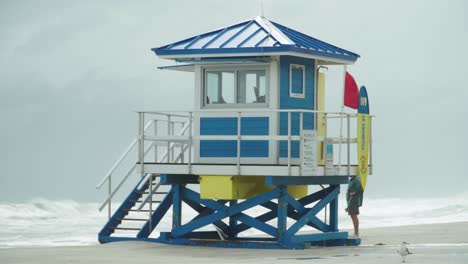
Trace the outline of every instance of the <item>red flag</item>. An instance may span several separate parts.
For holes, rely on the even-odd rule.
[[[345,78],[344,99],[344,105],[351,108],[356,109],[358,108],[359,100],[359,93],[358,86],[353,76],[347,72],[346,73]]]

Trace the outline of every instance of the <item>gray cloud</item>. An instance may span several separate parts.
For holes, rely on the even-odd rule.
[[[0,200],[24,200],[36,197],[96,200],[102,195],[92,189],[136,133],[136,109],[186,109],[192,107],[193,85],[191,74],[156,70],[156,66],[171,63],[156,58],[149,49],[259,15],[260,1],[165,1],[1,1],[0,6],[0,168]],[[378,196],[442,195],[463,191],[468,182],[465,162],[468,144],[464,136],[468,133],[466,100],[468,96],[466,86],[468,37],[465,1],[368,1],[264,1],[264,14],[272,20],[361,54],[362,58],[349,69],[360,83],[368,87],[372,112],[378,116],[374,122],[376,175],[371,176],[368,194]],[[327,110],[338,111],[341,96],[340,68],[330,68],[327,83]]]

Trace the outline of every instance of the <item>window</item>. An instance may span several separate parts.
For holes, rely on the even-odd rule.
[[[239,67],[233,68],[235,67],[226,67],[226,70],[218,70],[204,69],[204,92],[205,96],[204,104],[205,106],[210,105],[212,106],[217,105],[236,104],[241,105],[255,105],[259,106],[267,104],[267,88],[268,84],[266,67],[244,67],[243,68]]]
[[[305,98],[305,66],[303,65],[291,64],[290,67],[290,97],[299,98]]]
[[[265,103],[266,93],[266,78],[265,71],[257,70],[259,71],[238,71],[238,94],[237,99],[238,97],[237,103],[241,104],[258,103]]]
[[[211,71],[206,73],[206,78],[207,104],[219,104],[234,103],[235,94],[234,83],[234,72]]]

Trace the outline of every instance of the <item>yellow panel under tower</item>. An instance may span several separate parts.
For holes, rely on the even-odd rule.
[[[200,175],[200,191],[202,199],[222,199],[227,200],[244,199],[248,199],[273,189],[276,186],[266,185],[265,182],[265,176],[237,176],[215,175]],[[307,195],[308,187],[307,185],[298,185],[296,186],[289,186],[288,189],[289,194],[295,198],[301,198]]]

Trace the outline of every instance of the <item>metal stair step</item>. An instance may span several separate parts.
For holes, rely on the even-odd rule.
[[[143,191],[138,191],[137,194],[149,194],[149,192],[147,191],[141,192]],[[153,194],[166,194],[169,192],[153,192]]]
[[[129,221],[148,221],[148,219],[131,218],[117,218],[118,221],[124,221],[122,220]]]
[[[137,231],[141,229],[142,228],[138,228],[124,227],[108,227],[108,229],[113,230],[137,230]]]
[[[142,200],[130,200],[130,202],[140,203],[144,201]],[[162,201],[158,200],[154,200],[151,202],[155,203],[159,203]]]
[[[128,212],[150,212],[150,210],[142,209],[143,210],[131,209],[123,209],[123,211]]]

